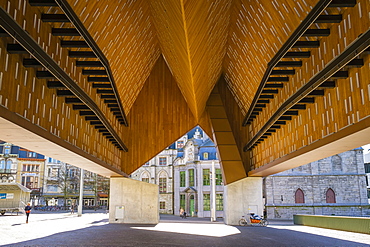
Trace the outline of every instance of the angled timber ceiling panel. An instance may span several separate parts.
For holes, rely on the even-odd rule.
[[[225,56],[224,65],[225,77],[231,90],[236,98],[240,108],[245,116],[249,108],[255,93],[259,85],[270,60],[294,31],[300,23],[319,0],[301,0],[293,1],[289,0],[269,1],[259,1],[253,0],[245,1],[237,0],[233,2],[231,24],[228,43],[227,55]]]
[[[128,147],[129,152],[122,152],[122,169],[128,174],[130,174],[164,149],[176,141],[179,137],[195,127],[197,123],[190,110],[162,56],[160,56],[152,71],[133,106],[128,116],[129,122],[129,127],[124,129],[124,133],[123,138]]]
[[[84,0],[67,0],[84,25],[106,56],[109,61],[125,111],[128,113],[151,71],[160,54],[156,33],[152,24],[150,10],[146,1],[109,1],[89,0],[88,3]]]
[[[215,1],[207,1],[191,0],[183,1],[154,0],[150,2],[154,24],[157,30],[162,52],[189,106],[197,120],[201,118],[206,102],[211,91],[221,74],[222,68],[222,60],[225,54],[230,15],[231,0]]]

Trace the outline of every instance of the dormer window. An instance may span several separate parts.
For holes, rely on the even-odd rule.
[[[182,140],[180,141],[178,141],[177,144],[177,149],[180,149],[184,147],[184,141]]]
[[[203,158],[204,160],[208,160],[209,155],[208,152],[204,152],[203,154]]]

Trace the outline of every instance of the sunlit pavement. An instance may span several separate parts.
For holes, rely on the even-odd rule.
[[[221,222],[211,222],[207,219],[189,218],[181,220],[179,216],[162,215],[160,224],[154,225],[114,224],[108,224],[108,214],[91,211],[85,211],[81,218],[67,212],[55,212],[38,213],[32,212],[28,224],[25,224],[25,215],[13,216],[0,216],[0,246],[7,246],[370,246],[370,235],[331,230],[311,227],[297,226],[287,221],[273,221],[268,227],[232,226],[225,225]]]

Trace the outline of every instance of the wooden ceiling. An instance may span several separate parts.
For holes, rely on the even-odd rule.
[[[188,105],[197,122],[201,119],[208,98],[214,86],[223,73],[227,82],[243,113],[248,110],[268,62],[317,2],[317,0],[306,0],[292,1],[288,0],[268,1],[260,1],[222,0],[217,1],[195,0],[152,0],[148,1],[140,0],[115,1],[81,0],[67,0],[70,4],[108,59],[121,97],[125,112],[129,113],[145,82],[149,76],[158,58],[162,54]]]

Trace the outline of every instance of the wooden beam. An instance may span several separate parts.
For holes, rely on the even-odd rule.
[[[293,69],[289,69],[291,70],[273,70],[271,71],[271,75],[293,75],[295,74],[295,70]]]
[[[330,35],[330,29],[309,29],[302,35],[305,37],[325,37]]]
[[[80,36],[79,31],[78,33],[77,29],[73,28],[52,28],[52,32],[51,32],[53,36]]]
[[[68,52],[68,56],[72,57],[73,58],[96,58],[96,56],[94,52],[90,51],[73,51],[69,50]]]
[[[84,41],[79,41],[81,40],[76,41],[72,40],[73,41],[69,40],[61,40],[61,47],[66,48],[89,48],[88,44]]]
[[[19,44],[7,44],[7,52],[10,54],[29,54],[27,50],[26,50]]]
[[[76,61],[76,66],[79,67],[104,67],[102,63],[99,61]]]
[[[297,41],[293,46],[292,48],[318,48],[320,45],[320,41]]]
[[[320,15],[315,21],[315,23],[340,23],[342,20],[342,15]]]
[[[64,14],[43,14],[45,13],[41,14],[41,20],[44,22],[70,22],[66,15]]]
[[[310,51],[305,51],[303,52],[287,52],[284,57],[285,58],[309,58],[310,56]]]

